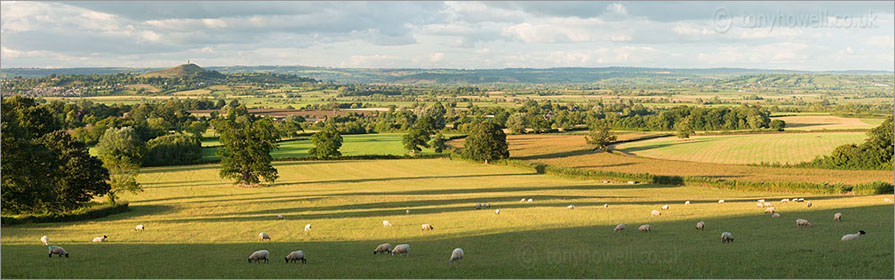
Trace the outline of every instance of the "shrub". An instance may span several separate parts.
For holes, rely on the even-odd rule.
[[[862,183],[855,185],[853,189],[856,194],[892,194],[895,189],[894,185],[889,183],[881,181],[873,181],[875,182]]]
[[[161,136],[147,141],[147,152],[144,161],[144,166],[159,166],[188,164],[194,163],[201,159],[202,152],[201,141],[194,135],[182,133]]]
[[[31,223],[67,222],[94,219],[108,216],[114,214],[122,213],[128,211],[128,202],[120,202],[116,205],[106,204],[96,204],[78,209],[69,212],[41,214],[26,214],[2,216],[2,225],[26,224]]]

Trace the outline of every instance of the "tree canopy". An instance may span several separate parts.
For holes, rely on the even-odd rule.
[[[488,161],[509,158],[508,146],[506,140],[506,135],[502,130],[499,125],[489,121],[485,121],[473,126],[464,144],[463,157],[470,159],[488,162]]]
[[[218,152],[222,159],[220,177],[234,179],[236,184],[251,185],[260,183],[259,177],[270,183],[274,182],[278,177],[277,171],[271,164],[272,160],[271,151],[278,148],[279,133],[270,117],[255,120],[253,116],[248,114],[244,104],[231,109],[226,118],[217,120],[214,126],[222,133],[220,138],[222,145]]]
[[[111,189],[108,195],[109,202],[115,204],[120,193],[125,191],[136,193],[142,190],[140,185],[136,181],[136,177],[139,173],[139,169],[142,164],[145,151],[145,144],[138,138],[134,129],[130,127],[122,128],[111,128],[105,131],[96,147],[99,157],[103,161],[103,165],[110,171],[110,177]]]
[[[311,138],[314,147],[309,150],[309,154],[319,159],[326,159],[341,156],[340,148],[343,140],[341,135],[337,129],[333,126],[329,125],[322,130],[312,135]]]

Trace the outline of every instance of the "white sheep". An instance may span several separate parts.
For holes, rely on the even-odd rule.
[[[500,209],[496,209],[495,214],[499,215],[500,213]]]
[[[734,238],[733,238],[731,233],[729,232],[722,232],[721,237],[722,244],[723,243],[729,243],[734,241]]]
[[[771,213],[771,214],[776,212],[776,208],[774,207],[769,207],[764,210],[765,213]]]
[[[638,230],[642,232],[647,232],[651,231],[651,229],[650,225],[646,224],[639,226]]]
[[[718,203],[723,203],[726,201],[722,199],[723,200],[718,200]]]
[[[302,264],[307,262],[307,261],[305,257],[305,252],[301,250],[297,250],[299,251],[294,251],[287,255],[285,258],[286,263],[298,261],[300,260]]]
[[[485,203],[484,206],[486,208],[490,208],[491,207],[490,203]]]
[[[757,201],[757,202],[762,203],[766,202],[765,201],[765,199],[760,199],[758,200]]]
[[[606,180],[602,180],[601,183],[606,184],[610,183],[610,181]]]
[[[783,200],[782,198],[780,202],[783,203],[789,202],[789,199],[784,198]]]
[[[841,221],[841,218],[842,214],[840,213],[835,213],[834,216],[833,220],[836,221]]]
[[[763,207],[768,207],[772,206],[772,203],[770,202],[764,202],[763,205]]]
[[[423,231],[430,230],[434,230],[434,227],[430,224],[422,224],[422,229]]]
[[[269,262],[269,258],[268,260],[269,254],[270,254],[268,250],[260,250],[251,254],[248,258],[248,262],[250,263],[253,261],[255,261],[259,263],[262,259],[267,263]]]
[[[49,244],[49,240],[48,236],[45,235],[40,238],[40,241],[46,246],[50,245]]]
[[[570,210],[574,210],[575,208],[575,206],[573,205],[569,205],[567,208]]]
[[[277,219],[281,220],[285,218],[284,217],[282,214],[278,214],[277,217]]]
[[[49,245],[48,250],[49,248],[49,252],[48,256],[51,258],[54,254],[60,255],[58,256],[61,257],[64,255],[67,259],[69,257],[69,253],[63,248],[58,246]]]
[[[778,213],[774,213],[770,216],[773,218],[779,218],[781,215]]]
[[[476,204],[474,207],[475,210],[480,210],[482,207],[482,205],[480,204]]]
[[[384,243],[379,245],[374,249],[373,254],[375,255],[378,253],[383,254],[392,252],[391,251],[391,244],[389,243]]]
[[[410,248],[409,244],[399,244],[391,251],[391,255],[400,255],[402,254],[406,256],[409,256],[410,252]]]
[[[260,234],[259,232],[258,239],[260,241],[266,240],[270,241],[271,240],[270,236],[266,233],[265,232],[261,232]]]
[[[526,198],[523,198],[519,201],[522,202],[526,202]]]
[[[690,201],[688,200],[689,201],[685,201],[684,205],[690,205]]]
[[[529,203],[532,203],[534,201],[532,200],[534,199],[531,198],[527,199],[528,204]]]
[[[145,226],[142,224],[135,226],[135,231],[143,231],[145,230]]]
[[[106,235],[102,235],[104,236],[96,237],[91,241],[94,242],[105,242],[105,241],[108,237]]]
[[[841,240],[844,241],[854,240],[858,239],[864,235],[866,233],[862,230],[858,230],[860,231],[857,233],[851,234],[847,234],[843,236],[842,236]]]
[[[384,227],[392,227],[392,224],[387,220],[383,220],[382,224],[383,224]]]
[[[405,214],[409,214],[408,215],[410,214],[410,210],[408,208],[406,211],[405,209]]]
[[[806,200],[804,198],[800,198],[799,197],[798,202],[803,202]]]
[[[800,227],[812,227],[812,225],[808,220],[804,219],[797,219],[796,222],[797,226]]]
[[[306,224],[305,228],[304,226],[304,231],[306,232],[310,232],[312,228],[311,224]]]
[[[456,248],[452,251],[451,256],[449,262],[449,264],[451,264],[455,261],[458,261],[462,259],[464,255],[464,251],[460,248]]]
[[[705,225],[704,221],[699,221],[701,222],[697,222],[696,227],[697,230],[703,230]]]
[[[664,205],[660,208],[663,210],[667,210],[669,209],[669,205]]]
[[[760,208],[764,205],[760,202],[757,202],[756,205],[756,207]]]
[[[661,212],[657,210],[652,210],[651,212],[651,216],[656,217],[661,216]]]
[[[888,198],[884,198],[884,202],[891,203],[892,201],[892,200]]]
[[[637,184],[637,181],[627,181],[628,184],[633,184],[631,185],[636,184]]]
[[[613,231],[617,232],[620,231],[624,231],[626,229],[626,225],[622,223],[623,224],[618,224],[614,229]]]
[[[605,208],[608,208],[608,202],[606,205],[605,203],[603,207]]]
[[[811,201],[808,201],[807,203],[807,207],[812,207],[812,205],[813,205]]]

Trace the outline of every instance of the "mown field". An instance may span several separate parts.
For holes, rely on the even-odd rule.
[[[835,133],[799,133],[777,134],[729,135],[721,136],[697,136],[686,139],[682,139],[675,137],[667,137],[619,144],[615,146],[618,152],[634,155],[653,158],[712,163],[737,164],[753,164],[768,163],[793,164],[810,161],[819,156],[828,155],[838,146],[846,144],[857,144],[863,142],[867,137],[866,132],[837,132]]]
[[[370,155],[404,155],[408,152],[403,148],[402,139],[403,133],[384,133],[380,134],[343,135],[343,144],[340,150],[343,156]],[[295,157],[303,157],[308,156],[308,151],[315,146],[308,137],[299,140],[287,141],[281,142],[278,150],[271,152],[271,154],[274,158]],[[216,159],[221,158],[217,155],[218,147],[205,147],[203,150],[203,159]],[[423,149],[422,154],[434,153],[433,149]]]
[[[862,118],[849,118],[826,115],[786,115],[788,116],[774,117],[771,119],[779,119],[786,122],[786,130],[794,130],[798,131],[803,130],[843,130],[866,129],[871,129],[881,124],[884,119]]]
[[[123,197],[131,202],[132,211],[91,221],[2,227],[2,278],[503,278],[893,278],[893,205],[882,200],[893,196],[815,196],[804,194],[755,193],[686,186],[607,184],[535,174],[527,170],[443,159],[425,160],[331,161],[275,162],[281,177],[274,186],[255,188],[238,188],[217,177],[217,164],[144,169],[139,178],[146,191]],[[803,196],[815,204],[809,209],[802,203],[774,203],[783,218],[771,218],[753,205],[756,199],[774,200]],[[411,244],[411,257],[371,255],[377,243]],[[71,258],[47,258],[47,250],[37,239],[48,234],[52,244],[67,248]],[[269,264],[247,264],[246,257],[259,248],[270,250],[273,255]],[[308,264],[285,264],[282,258],[291,251],[301,249],[308,254]],[[451,249],[459,247],[466,251],[466,257],[453,269],[447,264]],[[860,230],[868,232],[864,239],[848,242],[839,241],[842,235]],[[659,218],[650,218],[649,212],[667,203],[672,207]],[[721,231],[733,232],[735,243],[722,244],[719,238]],[[797,228],[793,220],[804,217],[815,225],[811,228]],[[473,203],[490,202],[492,209],[473,211]],[[271,234],[271,242],[258,242],[255,237],[261,231]],[[108,243],[90,243],[93,236],[108,234]],[[628,231],[615,233],[612,229],[616,223],[628,223]],[[648,222],[654,231],[639,233],[633,228]],[[706,231],[694,230],[696,221],[706,221]],[[432,223],[435,231],[420,231],[421,223]],[[843,212],[843,222],[832,222],[832,214]],[[136,224],[145,224],[146,232],[134,232]],[[383,228],[381,220],[389,220],[395,227]],[[308,222],[314,226],[310,233],[301,231]],[[520,198],[533,198],[533,203],[519,203]],[[277,221],[277,213],[286,217]]]
[[[749,165],[708,163],[661,159],[625,155],[618,152],[610,153],[594,153],[586,143],[583,135],[558,135],[542,134],[540,135],[511,135],[507,137],[511,158],[545,164],[568,167],[630,173],[648,173],[658,175],[699,176],[731,180],[758,181],[777,181],[856,184],[864,182],[877,181],[893,182],[892,170],[841,170],[798,168],[783,168]],[[455,147],[462,147],[463,139],[449,141],[448,144]]]

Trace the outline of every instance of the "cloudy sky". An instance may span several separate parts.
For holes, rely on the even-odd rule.
[[[893,70],[895,66],[895,35],[892,2],[736,2],[722,3],[690,2],[285,2],[20,2],[0,2],[0,67],[81,67],[106,66],[163,67],[184,63],[187,59],[203,66],[245,65],[295,65],[341,67],[428,68],[595,67],[618,66],[692,68],[731,67],[807,70]]]

